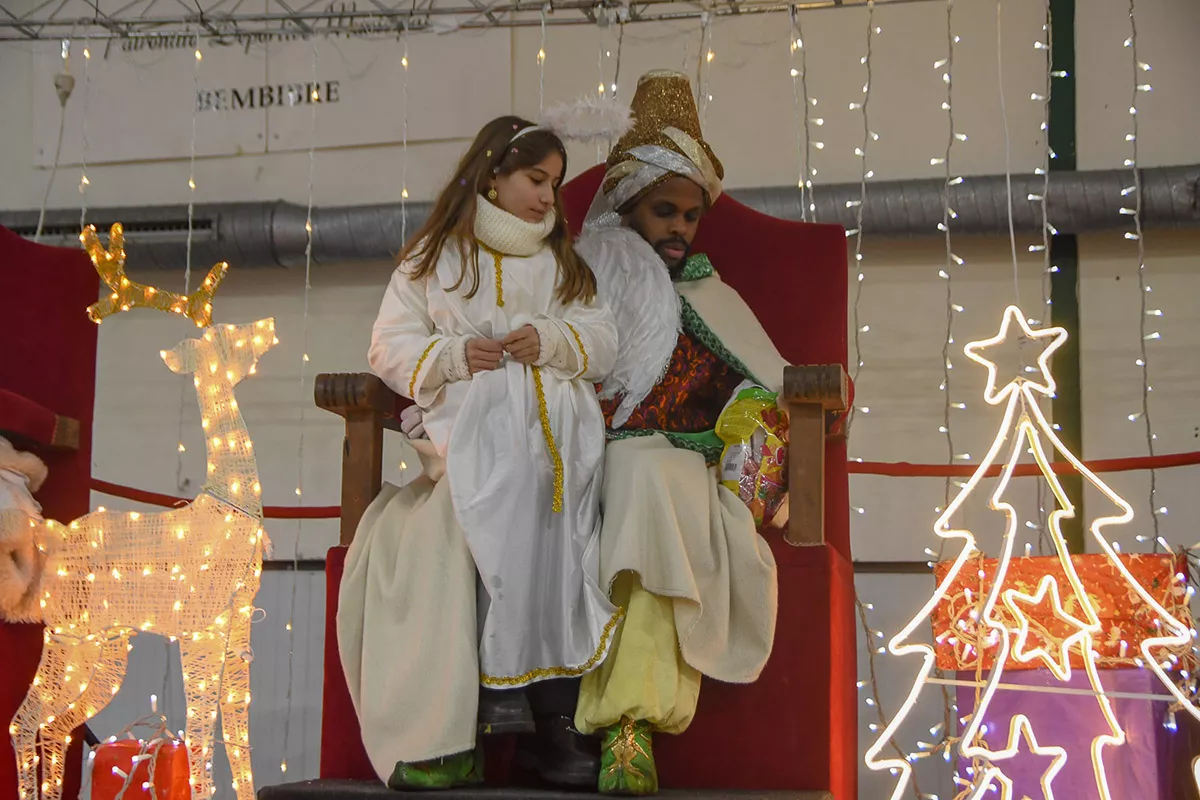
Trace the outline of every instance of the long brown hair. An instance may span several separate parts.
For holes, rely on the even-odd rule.
[[[520,169],[534,167],[555,151],[562,157],[565,178],[567,155],[562,141],[551,131],[536,129],[513,141],[513,135],[534,124],[517,116],[503,116],[485,124],[461,159],[449,183],[440,194],[427,220],[406,245],[398,258],[398,264],[415,259],[416,265],[408,274],[413,281],[434,273],[441,251],[448,241],[457,242],[462,258],[462,270],[458,280],[449,290],[458,290],[470,274],[470,283],[465,297],[473,297],[479,286],[479,246],[473,231],[476,209],[493,176],[510,174]],[[546,240],[557,262],[557,296],[563,304],[578,300],[589,303],[596,295],[596,279],[590,268],[574,251],[558,188],[554,201],[555,223]]]

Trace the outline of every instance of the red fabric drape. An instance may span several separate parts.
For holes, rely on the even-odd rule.
[[[49,477],[37,495],[48,517],[68,521],[89,512],[92,424],[95,379],[97,328],[86,316],[86,307],[98,297],[99,279],[86,255],[80,249],[39,246],[0,226],[0,280],[4,287],[4,313],[0,315],[0,338],[5,344],[0,366],[0,393],[7,398],[0,407],[0,429],[21,430],[32,439],[48,441],[55,413],[80,420],[80,445],[77,451],[56,451],[34,448],[49,467]],[[0,650],[6,660],[0,674],[0,720],[5,728],[20,704],[38,666],[42,645],[42,628],[38,625],[13,625],[0,622]],[[0,749],[0,800],[16,800],[16,761],[6,735]],[[76,734],[70,753],[63,796],[74,797],[78,792],[82,737]]]

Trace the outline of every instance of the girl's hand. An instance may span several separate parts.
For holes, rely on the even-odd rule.
[[[483,371],[490,371],[497,368],[505,350],[501,342],[480,337],[469,339],[466,345],[466,355],[468,367],[471,374]]]
[[[541,342],[537,330],[529,323],[506,335],[502,342],[503,347],[514,359],[523,364],[529,365],[534,363],[540,354],[541,348]]]

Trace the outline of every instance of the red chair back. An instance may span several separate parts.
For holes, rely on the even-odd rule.
[[[99,279],[87,255],[80,249],[47,247],[33,243],[0,226],[0,284],[4,285],[5,311],[0,316],[0,338],[5,344],[0,366],[0,391],[20,400],[22,410],[72,417],[81,423],[79,448],[73,451],[33,449],[48,465],[49,477],[36,496],[47,517],[66,522],[88,513],[90,504],[92,422],[95,385],[97,326],[86,316],[86,307],[97,300]],[[16,625],[0,622],[0,649],[7,661],[0,673],[0,721],[4,730],[20,705],[39,665],[42,644],[41,625]],[[17,800],[16,761],[7,735],[0,746],[0,800]],[[69,755],[63,796],[72,797],[78,795],[81,736],[76,735]],[[20,430],[28,420],[7,422]],[[0,418],[0,430],[6,429],[6,420]]]
[[[736,686],[706,680],[696,718],[687,733],[654,739],[662,786],[679,789],[828,790],[839,800],[857,798],[856,637],[853,576],[849,551],[848,482],[845,441],[829,441],[826,448],[826,547],[788,547],[778,532],[767,532],[779,567],[779,614],[774,651],[758,682]],[[840,226],[791,223],[765,216],[724,195],[702,221],[694,250],[708,254],[721,276],[745,300],[786,359],[796,364],[847,364],[847,261],[844,232]],[[346,549],[333,548],[327,560],[327,622],[321,777],[372,779],[337,653],[335,614]],[[562,189],[568,220],[576,233],[604,173],[601,165],[573,179]]]

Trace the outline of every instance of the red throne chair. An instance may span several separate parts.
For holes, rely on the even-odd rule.
[[[724,281],[741,294],[787,360],[796,365],[783,376],[791,414],[789,532],[767,531],[779,568],[779,615],[774,651],[759,681],[737,686],[705,681],[695,722],[684,735],[656,737],[655,750],[663,787],[687,790],[785,790],[792,796],[856,800],[857,751],[854,589],[849,547],[848,478],[844,438],[826,432],[847,401],[847,298],[845,237],[842,227],[788,222],[765,216],[724,195],[704,219],[693,251],[707,253]],[[376,781],[365,753],[337,651],[335,617],[345,553],[365,508],[380,490],[383,429],[398,429],[397,414],[403,402],[372,374],[325,374],[316,378],[316,404],[346,419],[343,465],[341,545],[330,550],[327,559],[326,634],[320,783],[333,779]],[[569,219],[582,221],[604,173],[601,165],[568,182],[563,191]],[[318,787],[312,783],[270,790],[271,797],[307,796]]]
[[[85,308],[97,300],[99,277],[82,249],[55,248],[35,244],[0,226],[0,281],[4,288],[4,311],[0,316],[0,339],[4,342],[0,365],[0,433],[18,448],[36,453],[47,465],[50,475],[36,495],[47,517],[67,522],[89,512],[90,502],[92,422],[96,366],[97,326],[86,317]],[[0,800],[17,800],[16,760],[6,732],[36,673],[42,650],[42,625],[0,622],[0,653],[4,653],[4,667],[0,671],[0,718],[5,732],[0,749]],[[75,733],[64,783],[64,797],[75,798],[79,791],[82,737]]]

